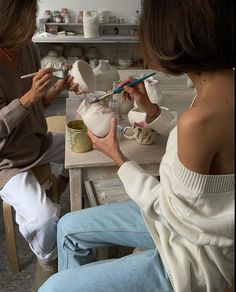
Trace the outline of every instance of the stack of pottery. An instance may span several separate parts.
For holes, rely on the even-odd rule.
[[[98,66],[96,66],[93,70],[95,76],[96,82],[96,90],[101,90],[105,91],[112,90],[113,88],[113,82],[121,80],[118,72],[115,67],[111,66],[108,60],[103,60],[102,58],[99,62]]]
[[[41,68],[43,68],[43,69],[52,67],[56,69],[61,67],[68,63],[67,62],[66,59],[62,56],[59,55],[57,51],[50,50],[46,56],[41,59]],[[54,72],[54,75],[60,78],[63,78],[64,76],[64,72],[62,71],[57,71],[59,72]]]
[[[83,11],[83,25],[84,37],[87,38],[95,38],[99,37],[99,27],[98,12],[94,10],[92,11]]]

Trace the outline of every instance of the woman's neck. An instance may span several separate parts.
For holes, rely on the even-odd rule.
[[[220,70],[203,72],[199,74],[195,73],[187,73],[187,74],[192,81],[194,86],[196,89],[196,91],[198,98],[203,97],[207,95],[209,91],[213,91],[217,93],[219,89],[220,90],[225,89],[229,91],[230,91],[234,90],[234,70],[232,69],[224,69]]]

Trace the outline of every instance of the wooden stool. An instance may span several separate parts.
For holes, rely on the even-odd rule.
[[[3,215],[6,232],[7,245],[11,271],[14,273],[19,272],[19,264],[17,248],[15,230],[14,225],[13,210],[12,206],[3,201]],[[37,166],[31,169],[33,172],[41,186],[44,186],[46,190],[49,189],[49,192],[47,192],[48,197],[54,202],[58,203],[59,197],[55,178],[52,173],[50,164],[45,164],[43,165]]]
[[[47,123],[48,127],[48,131],[55,132],[65,132],[66,122],[66,117],[61,115],[62,116],[50,116],[46,118]]]

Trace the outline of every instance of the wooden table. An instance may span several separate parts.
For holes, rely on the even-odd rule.
[[[71,151],[68,142],[67,134],[66,134],[65,157],[65,167],[69,169],[70,183],[70,201],[71,211],[81,209],[82,207],[82,202],[83,182],[86,180],[96,180],[109,179],[117,177],[117,172],[118,168],[111,159],[102,153],[96,150],[94,150],[84,153],[75,153]],[[158,175],[159,165],[165,150],[165,147],[167,138],[162,136],[158,135],[154,144],[150,145],[140,145],[134,140],[127,140],[124,138],[120,143],[120,147],[124,155],[140,164],[146,171],[153,175]],[[169,78],[158,73],[157,77],[160,82],[160,87],[164,96],[164,106],[166,106],[172,110],[180,113],[186,109],[190,104],[194,95],[193,88],[186,88],[186,76],[176,77]],[[78,97],[67,97],[66,108],[66,118],[67,122],[78,117],[76,112],[82,99]],[[119,72],[121,77],[123,80],[130,75],[135,75],[143,73],[145,70],[139,71],[123,70]],[[126,123],[124,120],[120,122]]]

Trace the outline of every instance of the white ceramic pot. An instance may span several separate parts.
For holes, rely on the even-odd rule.
[[[104,60],[102,58],[99,62],[98,66],[97,66],[93,69],[94,75],[95,73],[96,85],[96,90],[101,90],[105,91],[112,90],[114,81],[119,81],[120,79],[119,73],[118,72],[115,67],[111,66],[108,60]]]
[[[77,111],[86,125],[88,129],[90,129],[95,135],[99,137],[103,137],[107,135],[110,131],[111,121],[113,118],[117,118],[117,115],[113,110],[98,103],[88,103],[85,99],[80,105],[78,110]]]
[[[83,11],[83,25],[84,37],[87,38],[95,38],[99,37],[99,27],[98,12],[94,10],[92,11]]]
[[[92,69],[88,63],[82,60],[77,60],[73,65],[73,66],[70,72],[70,75],[74,77],[74,82],[76,82],[79,84],[80,88],[84,90],[86,92],[94,92],[95,90],[96,83],[95,76]]]
[[[144,82],[147,93],[151,102],[157,104],[161,104],[162,100],[163,100],[163,96],[161,90],[159,86],[159,82],[158,80],[153,78],[154,77],[147,78]]]

